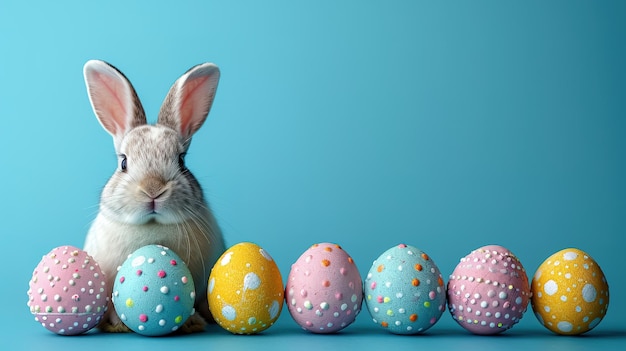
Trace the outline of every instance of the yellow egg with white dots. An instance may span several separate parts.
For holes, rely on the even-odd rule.
[[[538,267],[531,284],[532,296],[531,303],[535,315],[543,326],[555,333],[566,335],[576,335],[585,333],[597,326],[606,314],[609,302],[609,290],[607,281],[600,267],[593,258],[583,251],[575,248],[569,248],[559,251],[548,258]]]
[[[210,310],[217,324],[234,334],[256,334],[272,326],[279,316],[282,309],[284,298],[284,289],[280,272],[277,265],[270,255],[264,249],[253,243],[247,242],[242,242],[231,247],[221,256],[215,264],[209,277],[207,294]]]

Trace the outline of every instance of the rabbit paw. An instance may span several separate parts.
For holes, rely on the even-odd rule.
[[[205,330],[206,322],[199,314],[195,314],[190,316],[187,320],[181,327],[178,331],[184,334],[189,334],[193,333],[202,332]]]
[[[117,323],[109,321],[105,321],[98,326],[98,329],[106,333],[127,333],[132,331],[126,326],[126,325],[119,321]]]

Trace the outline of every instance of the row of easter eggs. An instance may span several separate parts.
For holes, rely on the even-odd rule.
[[[598,264],[585,252],[572,248],[559,251],[548,258],[540,265],[530,285],[525,271],[518,258],[505,248],[495,245],[480,247],[461,259],[445,286],[441,273],[432,258],[418,248],[403,244],[391,248],[380,255],[373,263],[364,282],[351,256],[338,245],[329,243],[315,244],[304,252],[292,266],[285,287],[277,264],[264,249],[253,243],[243,242],[230,247],[216,262],[208,279],[207,297],[212,316],[221,327],[235,334],[253,334],[268,329],[278,318],[285,303],[294,321],[304,329],[314,333],[334,333],[350,325],[361,311],[363,300],[375,324],[395,334],[417,334],[429,329],[440,319],[447,305],[454,320],[471,333],[486,335],[500,333],[514,326],[523,317],[529,301],[540,323],[557,334],[575,335],[584,333],[594,328],[606,314],[609,301],[608,283]],[[179,329],[194,312],[196,293],[194,283],[188,268],[176,253],[163,246],[149,245],[137,250],[120,266],[111,292],[97,263],[85,251],[69,246],[55,248],[41,259],[29,283],[28,305],[36,320],[46,328],[58,334],[71,335],[81,334],[93,328],[101,321],[111,296],[117,314],[124,324],[134,331],[144,335],[164,335]]]

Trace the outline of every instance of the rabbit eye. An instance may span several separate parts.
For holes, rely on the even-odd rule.
[[[186,170],[185,161],[184,159],[186,154],[185,153],[181,153],[179,156],[178,162],[179,164],[179,168],[181,171],[185,171]]]
[[[127,159],[126,155],[121,155],[121,161],[120,166],[122,171],[126,171],[127,169]]]

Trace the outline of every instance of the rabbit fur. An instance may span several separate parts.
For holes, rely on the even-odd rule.
[[[191,271],[196,290],[195,313],[184,323],[183,331],[192,332],[204,330],[205,321],[212,321],[207,300],[207,280],[212,266],[225,249],[222,233],[205,199],[200,185],[183,161],[190,144],[192,135],[202,126],[211,108],[221,73],[216,65],[207,63],[192,67],[173,84],[161,107],[156,124],[148,124],[142,105],[131,83],[117,68],[103,61],[91,60],[84,65],[84,75],[89,98],[95,114],[102,127],[112,135],[118,160],[117,169],[101,191],[99,211],[86,236],[84,250],[98,262],[104,273],[109,287],[113,287],[117,269],[132,252],[145,245],[156,244],[168,247],[179,255]],[[98,328],[108,332],[128,331],[115,312],[113,304],[109,302],[108,309]]]

